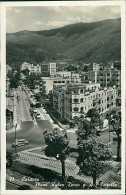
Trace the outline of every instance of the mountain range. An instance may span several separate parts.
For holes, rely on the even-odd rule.
[[[85,62],[104,62],[114,60],[121,60],[121,19],[119,18],[117,19],[111,19],[90,23],[78,23],[69,25],[59,28],[49,30],[37,31],[30,31],[26,30],[14,33],[6,33],[6,49],[7,63],[9,64],[17,62],[30,61],[39,63],[44,60],[71,59],[78,60],[82,60]]]

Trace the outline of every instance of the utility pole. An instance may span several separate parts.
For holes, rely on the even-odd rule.
[[[16,142],[17,144],[16,137],[16,133],[17,123],[15,126],[15,154],[17,152],[16,147]]]

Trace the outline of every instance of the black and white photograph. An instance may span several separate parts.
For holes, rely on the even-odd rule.
[[[125,35],[125,15],[124,2],[96,2],[62,2],[42,2],[38,4],[20,2],[11,4],[7,3],[3,4],[3,29],[2,33],[3,39],[1,75],[2,80],[1,85],[3,95],[1,97],[1,121],[2,125],[1,138],[2,148],[1,158],[3,167],[1,173],[2,178],[1,183],[2,195],[7,194],[28,194],[26,190],[30,190],[29,194],[38,194],[47,193],[63,194],[64,190],[72,194],[124,194],[125,190],[125,81],[125,49],[124,45]]]

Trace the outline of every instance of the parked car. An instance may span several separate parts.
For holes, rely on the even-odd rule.
[[[113,141],[117,141],[117,137],[115,137],[114,136]]]
[[[41,117],[40,114],[37,114],[36,117],[38,119],[42,118]]]
[[[18,147],[26,145],[30,144],[29,143],[26,139],[17,139],[12,143],[11,147]]]
[[[37,113],[37,109],[33,109],[35,110],[32,112]]]
[[[41,103],[37,102],[36,103],[36,108],[39,108],[43,105]]]

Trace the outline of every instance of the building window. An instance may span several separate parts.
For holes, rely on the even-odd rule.
[[[80,101],[83,102],[83,98],[81,98]]]
[[[76,98],[74,98],[74,103],[78,103],[78,99]]]
[[[82,108],[81,106],[80,111],[83,112],[83,107]]]
[[[73,108],[76,113],[79,109],[76,107]]]
[[[83,89],[82,90],[81,88],[80,93],[83,93]]]
[[[74,94],[78,94],[79,90],[78,89],[74,89]]]

